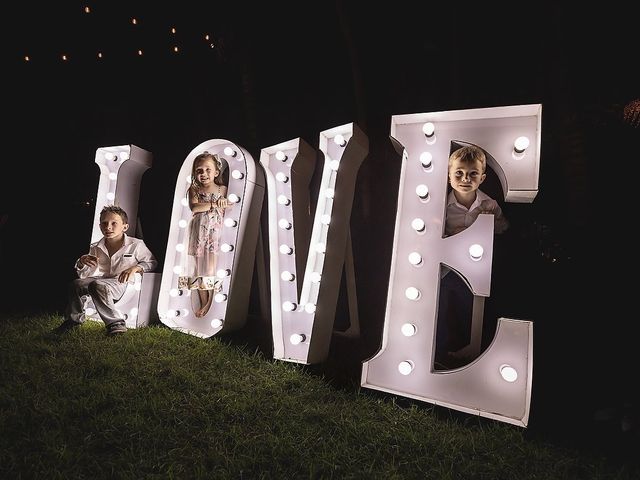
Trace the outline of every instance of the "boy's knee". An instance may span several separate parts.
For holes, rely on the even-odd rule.
[[[96,281],[92,281],[87,287],[89,292],[91,296],[97,296],[101,298],[106,298],[108,292],[106,286]]]
[[[80,292],[84,287],[83,286],[83,279],[77,278],[79,279],[74,279],[69,285],[69,289],[70,293]]]

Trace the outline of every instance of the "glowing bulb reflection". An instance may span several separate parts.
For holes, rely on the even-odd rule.
[[[516,381],[518,377],[518,375],[516,369],[511,366],[507,364],[504,364],[500,366],[499,370],[501,375],[504,380],[511,383]]]
[[[398,364],[398,371],[403,375],[409,375],[412,371],[414,367],[414,366],[413,362],[409,361],[403,361]]]
[[[417,333],[417,328],[414,324],[408,323],[402,324],[401,331],[404,336],[410,337],[413,336]]]

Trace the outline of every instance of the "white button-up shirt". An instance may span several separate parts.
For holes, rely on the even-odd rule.
[[[116,278],[125,270],[131,267],[138,266],[142,268],[144,272],[152,271],[156,268],[158,263],[155,257],[145,244],[143,240],[124,234],[124,242],[122,247],[110,257],[103,238],[97,242],[90,245],[89,254],[98,258],[97,266],[93,267],[82,265],[78,259],[75,266],[77,273],[80,278],[95,277]]]
[[[489,210],[493,209],[494,221],[494,234],[502,234],[508,228],[509,224],[500,207],[496,201],[479,189],[476,192],[476,199],[469,209],[457,202],[453,190],[449,193],[447,201],[445,231],[445,235],[448,236],[465,229],[475,222],[482,210]]]

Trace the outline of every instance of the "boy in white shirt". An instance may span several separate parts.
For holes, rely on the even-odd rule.
[[[471,225],[481,213],[494,214],[494,234],[500,234],[508,229],[509,224],[497,202],[478,188],[486,178],[486,156],[483,150],[473,145],[467,145],[454,151],[449,157],[448,172],[448,179],[452,188],[447,198],[445,230],[445,236],[454,235],[461,232]],[[451,334],[455,331],[468,332],[471,328],[471,319],[473,296],[466,284],[458,275],[445,268],[441,280],[438,313],[438,323],[436,341],[436,367],[445,367],[456,366],[461,361],[451,354],[458,349],[451,343]]]
[[[114,205],[107,205],[101,211],[99,224],[103,237],[98,242],[91,244],[89,253],[81,256],[76,262],[75,267],[79,278],[71,283],[69,293],[69,301],[65,314],[65,320],[55,331],[59,333],[63,333],[81,325],[85,320],[83,296],[90,295],[98,313],[104,322],[109,335],[118,335],[126,332],[125,315],[118,310],[115,304],[124,294],[128,283],[134,281],[135,274],[153,271],[157,265],[157,260],[142,239],[130,237],[125,234],[129,227],[127,213],[121,208]]]

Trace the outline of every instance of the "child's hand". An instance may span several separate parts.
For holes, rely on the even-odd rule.
[[[96,267],[98,264],[97,257],[93,255],[87,254],[86,255],[82,255],[80,258],[80,263],[83,265],[91,267]]]
[[[217,206],[221,208],[225,208],[229,206],[229,202],[227,198],[226,197],[222,197],[217,200]]]
[[[480,213],[490,214],[494,214],[497,204],[498,203],[494,200],[483,200],[480,205]]]
[[[120,273],[118,277],[118,281],[121,283],[126,283],[134,280],[135,273],[141,271],[140,267],[136,266],[134,266],[127,269]]]

